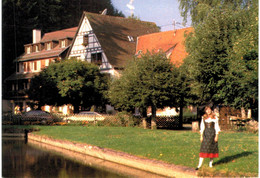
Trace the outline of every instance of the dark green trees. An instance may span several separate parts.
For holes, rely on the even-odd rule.
[[[74,112],[79,112],[79,106],[89,107],[93,105],[102,105],[104,101],[104,97],[103,93],[106,89],[107,85],[105,76],[101,74],[97,66],[93,64],[71,59],[57,63],[53,63],[47,68],[43,71],[37,76],[32,79],[30,89],[28,93],[30,99],[34,100],[39,102],[39,106],[46,104],[53,105],[72,104],[74,107]]]

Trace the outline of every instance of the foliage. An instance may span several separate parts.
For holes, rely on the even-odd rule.
[[[180,90],[176,84],[176,79],[178,74],[176,67],[173,66],[163,53],[153,53],[148,52],[140,58],[133,59],[127,66],[127,67],[120,78],[112,82],[109,91],[109,97],[112,104],[117,108],[123,110],[130,111],[134,111],[135,108],[145,109],[150,106],[152,107],[152,111],[156,111],[156,108],[162,108],[165,106],[172,106],[177,105]]]
[[[194,26],[194,33],[188,36],[186,42],[186,51],[190,54],[185,60],[184,65],[187,71],[190,82],[190,86],[192,89],[191,94],[196,96],[192,102],[196,104],[205,104],[211,102],[215,104],[221,104],[232,105],[236,107],[245,107],[256,108],[256,104],[258,92],[257,87],[257,79],[258,38],[258,2],[254,0],[252,1],[223,1],[219,0],[213,1],[181,1],[180,7],[183,11],[184,18],[190,12]]]
[[[32,79],[30,88],[28,92],[29,98],[33,100],[39,101],[39,106],[46,104],[53,105],[72,104],[74,107],[74,111],[77,112],[80,106],[89,107],[93,105],[102,105],[104,101],[103,93],[106,89],[106,81],[104,76],[100,72],[97,66],[93,64],[80,61],[73,59],[68,59],[61,62],[55,63],[51,63],[50,66],[42,71],[39,76],[37,76]]]
[[[255,1],[251,8],[245,11],[242,10],[238,12],[237,16],[239,16],[241,20],[240,24],[239,33],[232,38],[233,48],[229,51],[230,61],[229,70],[226,71],[225,84],[222,91],[219,92],[220,97],[223,97],[224,102],[231,104],[236,107],[240,107],[257,109],[258,97],[258,3]],[[228,93],[223,91],[227,91],[228,89]]]
[[[64,103],[62,98],[57,87],[57,83],[54,79],[53,81],[52,75],[47,72],[53,68],[51,68],[47,71],[46,69],[41,72],[40,74],[35,76],[31,79],[30,88],[27,93],[28,93],[28,97],[33,100],[38,102],[38,107],[44,106],[45,104],[50,105],[61,105]],[[52,65],[53,64],[49,65],[52,66]]]
[[[184,23],[186,23],[189,16],[191,17],[191,19],[193,26],[197,26],[198,25],[205,20],[214,9],[221,9],[224,7],[228,7],[233,10],[239,8],[243,9],[249,7],[255,0],[207,0],[195,0],[197,1],[191,0],[179,0],[180,6],[179,4],[179,8],[181,12],[181,14],[184,19]]]

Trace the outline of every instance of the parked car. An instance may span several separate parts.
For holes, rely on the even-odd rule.
[[[21,115],[22,119],[22,120],[27,121],[45,121],[45,122],[49,121],[53,121],[55,119],[55,115],[54,117],[51,113],[45,111],[39,110],[34,110],[27,112]]]
[[[82,121],[95,121],[99,120],[98,121],[106,119],[102,116],[102,115],[96,112],[87,111],[83,111],[77,114],[72,115],[64,118],[66,119],[64,120]]]

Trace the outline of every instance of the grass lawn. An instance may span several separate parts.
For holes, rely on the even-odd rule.
[[[195,168],[198,164],[200,144],[199,137],[199,133],[195,133],[190,131],[155,130],[127,127],[119,127],[69,126],[33,126],[40,128],[39,132],[34,133],[38,135],[46,135],[55,139],[60,139],[89,144],[121,151],[147,158],[161,160],[168,163],[172,163],[177,165],[181,165]],[[220,173],[225,176],[258,176],[258,134],[243,132],[221,132],[219,138],[219,158],[214,159],[214,169],[208,167],[209,159],[204,159],[203,167],[200,171],[200,175],[211,176]]]

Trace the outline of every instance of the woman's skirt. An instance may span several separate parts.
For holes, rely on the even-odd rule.
[[[199,156],[202,158],[217,158],[219,156],[218,151],[218,142],[215,142],[215,135],[216,137],[215,129],[213,128],[205,128],[203,135],[203,140],[201,144],[200,152]]]

